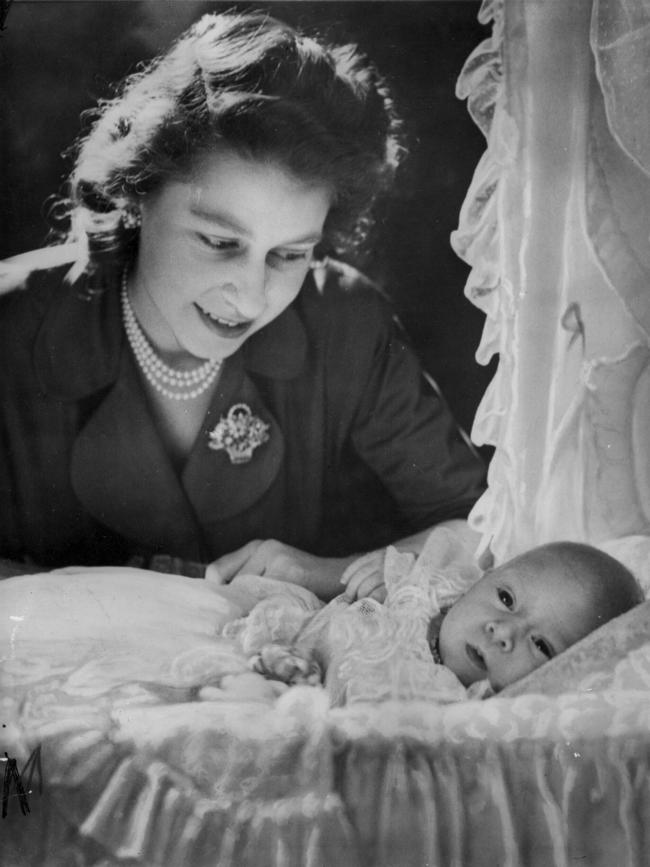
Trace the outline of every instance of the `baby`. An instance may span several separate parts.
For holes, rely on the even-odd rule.
[[[617,560],[591,546],[570,542],[557,542],[536,548],[486,573],[446,609],[436,600],[436,579],[430,579],[434,616],[423,627],[434,662],[448,669],[459,682],[457,691],[449,690],[449,680],[442,679],[448,700],[453,700],[465,694],[463,689],[486,680],[494,693],[518,680],[584,637],[591,631],[643,601],[642,592],[633,575]],[[266,676],[290,683],[315,683],[331,661],[322,655],[322,640],[310,647],[300,640],[291,646],[267,645],[254,657],[253,668]],[[362,599],[349,608],[362,605],[380,607],[374,600]],[[410,616],[419,616],[422,606],[418,603]],[[387,605],[391,604],[391,589],[389,585]],[[395,634],[404,633],[400,625]]]
[[[486,573],[446,613],[430,623],[429,637],[434,657],[453,671],[465,687],[486,678],[495,692],[513,683],[563,651],[609,620],[622,614],[643,600],[641,589],[633,576],[619,561],[591,546],[569,542],[557,542],[533,549]]]

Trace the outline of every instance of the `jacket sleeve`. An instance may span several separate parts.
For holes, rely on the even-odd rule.
[[[400,326],[386,303],[374,292],[360,292],[352,304],[343,326],[338,328],[336,341],[357,341],[360,345],[354,367],[355,389],[347,388],[347,393],[356,395],[356,404],[351,408],[350,441],[359,458],[374,473],[391,495],[407,524],[414,532],[448,519],[465,517],[485,488],[486,467],[455,421],[445,400],[431,379],[425,375]],[[353,371],[340,369],[340,361],[338,375],[342,383],[350,383]],[[345,355],[340,348],[334,351],[340,359]]]

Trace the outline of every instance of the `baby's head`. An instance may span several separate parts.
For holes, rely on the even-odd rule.
[[[519,679],[563,651],[598,627],[642,601],[642,592],[632,574],[617,560],[591,546],[570,542],[557,542],[538,547],[488,572],[455,603],[442,620],[438,643],[439,656],[465,686],[487,678],[495,691]]]

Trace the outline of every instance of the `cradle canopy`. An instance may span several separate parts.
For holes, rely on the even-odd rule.
[[[484,23],[492,22],[492,35],[471,54],[458,81],[457,91],[486,137],[488,146],[475,174],[452,239],[454,250],[472,266],[465,295],[487,314],[477,360],[483,364],[498,352],[498,368],[475,417],[472,435],[475,442],[495,445],[487,491],[470,518],[498,562],[544,541],[565,538],[595,543],[622,536],[648,533],[650,518],[650,373],[648,343],[650,330],[650,108],[647,97],[650,72],[650,8],[646,0],[576,0],[570,3],[550,3],[539,0],[485,0],[479,16]]]

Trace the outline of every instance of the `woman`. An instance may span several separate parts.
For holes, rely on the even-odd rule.
[[[391,182],[400,154],[397,120],[388,91],[374,69],[350,45],[331,49],[264,15],[207,14],[163,56],[127,80],[119,96],[101,106],[94,126],[80,143],[70,183],[71,240],[89,253],[73,267],[34,271],[27,292],[11,292],[0,300],[2,418],[1,556],[35,561],[41,567],[69,564],[117,564],[161,552],[213,564],[207,574],[226,581],[242,570],[270,574],[305,585],[326,599],[338,593],[344,569],[361,553],[380,548],[355,568],[355,586],[369,593],[380,583],[382,547],[391,541],[416,552],[431,526],[447,521],[464,534],[466,515],[483,488],[484,467],[459,432],[442,399],[430,389],[380,295],[354,270],[321,255],[361,241],[375,197]]]

